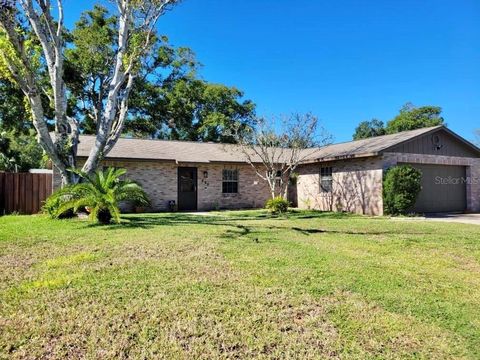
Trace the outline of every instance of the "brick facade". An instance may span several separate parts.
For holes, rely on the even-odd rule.
[[[465,166],[467,171],[466,189],[467,197],[467,211],[476,212],[480,211],[480,159],[476,158],[402,153],[385,153],[380,157],[374,157],[363,159],[350,159],[324,163],[310,164],[299,168],[299,177],[297,185],[299,208],[309,208],[327,211],[343,211],[371,215],[383,215],[383,197],[382,192],[383,174],[385,170],[400,163],[409,163]],[[331,192],[323,192],[320,187],[320,170],[321,166],[333,166],[333,187]]]
[[[382,179],[383,173],[382,160],[379,156],[365,159],[353,159],[322,163],[311,164],[300,167],[297,171],[299,175],[297,183],[298,201],[299,208],[306,209],[310,208],[325,211],[343,211],[361,214],[372,215],[383,215]],[[332,191],[328,192],[322,191],[320,185],[320,170],[321,166],[332,167],[333,171]]]
[[[177,172],[178,167],[197,167],[197,192],[198,210],[202,211],[222,209],[261,208],[270,197],[269,188],[265,181],[257,177],[251,165],[241,164],[183,163],[152,161],[125,161],[109,160],[102,162],[103,166],[126,168],[128,178],[139,183],[150,197],[152,207],[147,211],[168,211],[168,203],[171,199],[178,203],[178,195]],[[237,169],[239,173],[238,194],[222,194],[222,175],[223,169]],[[55,189],[60,186],[59,175],[57,171],[54,177]],[[79,161],[80,167],[84,161]],[[124,210],[132,210],[125,207]]]
[[[467,210],[476,212],[480,211],[480,159],[476,158],[400,153],[384,153],[382,156],[342,160],[304,165],[297,169],[298,176],[296,192],[299,209],[314,209],[326,211],[343,211],[369,215],[383,215],[383,198],[382,193],[383,174],[385,170],[399,163],[411,163],[467,166]],[[177,190],[177,169],[182,166],[197,167],[198,175],[197,192],[198,210],[202,211],[218,209],[261,208],[270,197],[268,185],[256,175],[253,169],[248,164],[184,163],[153,161],[131,161],[107,160],[102,165],[127,169],[127,177],[140,183],[151,199],[152,205],[148,211],[166,211],[170,200],[178,201]],[[222,194],[222,170],[226,169],[239,169],[239,190],[237,194]],[[331,166],[333,170],[332,192],[322,191],[320,185],[320,166]],[[60,187],[60,175],[54,168],[54,188]]]

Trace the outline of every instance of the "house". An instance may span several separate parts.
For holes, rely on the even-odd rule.
[[[398,164],[410,164],[422,171],[422,189],[414,209],[418,212],[447,212],[480,211],[480,149],[445,127],[437,126],[373,138],[331,145],[318,149],[297,168],[296,194],[299,208],[324,210],[343,211],[372,215],[383,215],[382,181],[384,173],[387,169]],[[255,174],[254,169],[246,163],[243,156],[234,145],[180,141],[146,140],[121,138],[103,162],[104,166],[122,167],[128,170],[127,176],[141,184],[152,200],[151,211],[166,211],[173,202],[183,211],[263,207],[270,194],[267,184]],[[94,141],[93,136],[81,136],[78,151],[79,166],[86,159]],[[57,173],[54,177],[54,185],[59,186],[60,178]]]

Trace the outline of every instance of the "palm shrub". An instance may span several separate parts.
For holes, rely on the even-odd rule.
[[[53,194],[47,201],[44,207],[45,211],[50,214],[53,218],[59,218],[72,211],[75,212],[82,208],[86,208],[90,213],[90,219],[98,222],[102,224],[108,224],[112,222],[120,223],[120,214],[119,203],[126,200],[134,202],[139,205],[144,206],[149,204],[148,197],[142,188],[135,182],[128,180],[122,180],[121,177],[126,174],[126,169],[121,169],[109,168],[103,171],[98,171],[94,174],[90,176],[82,172],[76,172],[80,178],[80,183],[64,187]]]
[[[383,193],[385,212],[392,215],[407,214],[415,204],[416,200],[421,189],[421,185],[422,173],[418,170],[409,165],[401,165],[392,168],[387,171],[383,182]]]

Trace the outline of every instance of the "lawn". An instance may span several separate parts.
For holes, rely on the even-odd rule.
[[[463,358],[480,359],[480,227],[471,225],[410,221],[404,221],[310,212],[298,212],[286,218],[271,218],[261,211],[215,213],[210,216],[179,214],[132,215],[124,217],[124,224],[101,227],[78,220],[53,221],[45,217],[7,216],[0,219],[0,358],[206,358]]]

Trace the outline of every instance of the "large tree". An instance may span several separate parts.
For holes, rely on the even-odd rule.
[[[243,93],[235,88],[219,84],[211,84],[198,77],[197,70],[200,66],[192,50],[186,47],[173,47],[166,36],[157,36],[152,43],[152,55],[143,66],[133,84],[125,124],[125,132],[132,136],[184,140],[232,142],[232,138],[226,135],[228,130],[240,123],[246,127],[250,125],[254,115],[254,104],[248,100],[242,100]],[[70,101],[78,118],[83,119],[81,126],[84,133],[94,133],[98,122],[94,104],[107,96],[101,90],[110,66],[104,60],[111,58],[115,48],[115,34],[116,18],[109,13],[106,8],[95,6],[93,10],[84,12],[70,35],[71,47],[67,50],[66,64],[69,69],[67,82],[72,90]]]
[[[401,109],[399,114],[393,119],[388,122],[386,127],[386,131],[388,134],[428,127],[440,125],[444,124],[444,120],[441,116],[442,108],[437,106],[425,106],[417,107],[410,103],[406,103]]]
[[[363,121],[356,127],[355,132],[353,136],[353,140],[358,140],[373,137],[384,135],[386,132],[384,122],[377,119],[373,119],[370,121]]]
[[[243,99],[243,93],[234,87],[210,83],[200,78],[197,71],[200,66],[192,50],[185,47],[173,47],[166,36],[156,36],[152,41],[152,48],[148,63],[144,63],[136,77],[131,91],[123,133],[130,136],[201,141],[234,142],[233,136],[228,135],[233,127],[239,125],[245,129],[251,127],[255,112],[255,106],[252,101]],[[104,7],[97,5],[90,10],[83,12],[72,31],[64,34],[66,45],[64,65],[64,77],[68,91],[67,115],[77,120],[79,131],[85,134],[96,134],[99,114],[95,105],[99,103],[105,103],[108,93],[104,91],[111,67],[111,62],[114,58],[117,45],[116,28],[119,19]],[[0,98],[4,100],[0,105],[0,128],[10,131],[27,132],[32,126],[31,116],[25,110],[25,96],[17,86],[4,79],[0,79]],[[49,131],[54,131],[53,113],[48,97],[42,94],[42,101]],[[48,73],[44,72],[40,83],[48,82]]]
[[[245,129],[253,126],[255,106],[250,100],[242,100],[243,93],[238,89],[220,84],[212,84],[200,79],[188,77],[171,81],[145,84],[138,86],[132,98],[132,117],[127,123],[126,128],[132,135],[175,140],[208,141],[230,143],[235,141],[234,137],[230,135],[233,129],[238,127]]]
[[[352,139],[356,140],[378,136],[388,134],[392,134],[400,132],[446,124],[441,116],[442,108],[437,106],[425,106],[417,107],[410,103],[406,103],[400,110],[399,114],[385,125],[381,120],[373,119],[370,121],[362,121],[356,128]]]
[[[68,112],[68,95],[70,90],[65,79],[66,35],[63,0],[56,0],[54,4],[49,0],[23,0],[13,1],[3,0],[0,6],[0,73],[18,86],[27,98],[34,126],[37,132],[39,142],[61,174],[63,183],[75,181],[74,175],[67,169],[75,167],[79,130],[79,120]],[[94,103],[96,118],[95,144],[82,170],[91,174],[96,168],[100,160],[112,149],[123,130],[127,114],[129,97],[136,78],[142,71],[144,64],[148,64],[155,49],[155,26],[161,15],[178,1],[174,0],[113,0],[116,18],[115,36],[117,44],[111,57],[104,60],[109,66],[100,90],[106,94],[105,99]],[[55,135],[53,139],[50,135],[46,113],[42,100],[42,95],[47,96],[54,111],[53,123]]]

